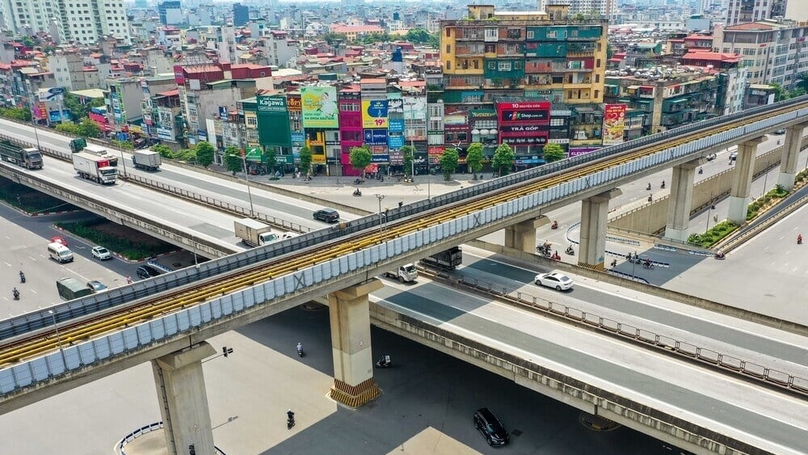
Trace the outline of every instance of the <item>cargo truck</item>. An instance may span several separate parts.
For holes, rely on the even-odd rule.
[[[94,291],[86,285],[73,278],[62,278],[56,281],[56,284],[59,295],[62,299],[67,301],[93,294]]]
[[[73,153],[72,158],[74,168],[81,177],[86,179],[90,179],[103,184],[114,184],[117,177],[117,169],[111,166],[106,158],[100,157],[83,152]]]
[[[161,164],[161,157],[159,153],[151,150],[136,150],[133,154],[132,160],[135,167],[139,169],[144,169],[150,171],[157,171]]]
[[[248,218],[234,221],[234,228],[236,236],[249,246],[255,247],[265,245],[280,240],[280,236],[278,234],[271,232],[271,227],[261,222]]]
[[[118,157],[109,152],[105,147],[93,144],[87,144],[82,151],[108,160],[110,166],[117,167],[118,163]]]
[[[414,264],[410,263],[404,265],[400,267],[395,271],[391,271],[385,272],[385,276],[391,278],[398,279],[402,283],[411,283],[416,281],[418,277],[418,271]]]
[[[43,166],[43,160],[40,151],[36,148],[27,148],[16,144],[8,140],[0,140],[0,156],[2,160],[16,164],[24,168],[33,169],[41,169]]]
[[[432,255],[422,259],[421,262],[428,265],[447,270],[453,270],[462,263],[462,250],[458,247],[455,247]]]

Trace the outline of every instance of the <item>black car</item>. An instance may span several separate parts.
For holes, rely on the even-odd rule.
[[[164,271],[154,266],[147,264],[138,267],[136,271],[137,276],[142,279],[146,279],[158,276],[165,273]]]
[[[340,216],[338,212],[333,209],[327,208],[325,209],[321,209],[314,212],[313,217],[314,219],[330,223],[334,223],[339,221]]]
[[[473,418],[475,427],[484,437],[490,446],[503,446],[509,441],[509,434],[497,417],[487,408],[483,408],[475,411]]]

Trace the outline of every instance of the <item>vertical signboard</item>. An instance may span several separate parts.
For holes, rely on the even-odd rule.
[[[337,95],[335,87],[312,86],[301,88],[302,116],[304,128],[318,128],[333,129],[338,128],[339,123],[338,120]]]
[[[260,143],[265,146],[291,147],[291,137],[290,124],[287,111],[287,100],[285,95],[268,96],[256,95],[257,124]]]
[[[626,104],[604,104],[603,134],[603,145],[610,145],[622,143],[625,129],[626,108]]]
[[[362,114],[363,128],[388,128],[388,100],[362,100]]]

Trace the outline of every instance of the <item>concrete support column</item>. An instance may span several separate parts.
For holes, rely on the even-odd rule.
[[[358,407],[378,397],[380,391],[373,378],[373,363],[371,347],[368,295],[372,292],[382,288],[383,284],[376,279],[329,294],[330,323],[334,369],[334,383],[329,394],[334,400],[352,407]]]
[[[699,161],[694,161],[674,166],[672,171],[671,188],[666,227],[665,232],[665,238],[681,241],[687,241],[690,216],[690,211],[692,204],[692,196],[694,185],[695,168],[699,165]]]
[[[197,346],[152,360],[153,373],[160,403],[161,413],[163,419],[166,444],[169,455],[185,455],[189,453],[189,447],[193,444],[196,455],[215,455],[214,441],[201,360],[215,354],[216,350],[205,341]]]
[[[580,239],[578,265],[599,270],[604,270],[605,245],[608,219],[608,203],[611,198],[621,195],[622,191],[618,189],[614,189],[583,200],[582,205]]]
[[[732,185],[730,193],[728,214],[727,219],[732,222],[739,225],[745,223],[747,210],[750,200],[750,192],[754,168],[755,157],[758,145],[765,139],[761,137],[738,144],[738,153],[732,180]]]
[[[529,253],[534,253],[536,245],[536,230],[541,227],[549,223],[549,219],[545,215],[538,218],[521,222],[517,224],[510,226],[505,229],[505,247],[520,250]]]
[[[781,156],[780,173],[778,179],[778,184],[788,191],[792,190],[794,186],[794,181],[796,174],[801,143],[802,143],[803,130],[808,127],[808,123],[802,123],[788,128],[786,132],[785,141]]]

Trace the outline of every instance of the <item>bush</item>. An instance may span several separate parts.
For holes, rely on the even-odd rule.
[[[701,235],[697,234],[691,234],[688,238],[688,243],[705,248],[709,248],[734,231],[738,227],[736,224],[726,221],[724,221],[714,226],[705,233]]]

